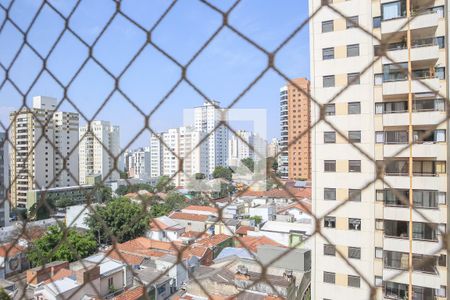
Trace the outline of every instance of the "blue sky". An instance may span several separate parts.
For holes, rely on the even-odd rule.
[[[267,60],[265,55],[230,30],[225,27],[188,68],[187,76],[208,98],[220,101],[222,106],[226,106],[238,96],[266,66]],[[230,14],[229,23],[269,51],[274,50],[296,28],[308,17],[307,0],[243,0]],[[152,41],[184,66],[222,23],[222,16],[201,2],[194,0],[180,0],[152,34]],[[122,90],[144,113],[149,113],[180,78],[182,70],[152,46],[148,45],[123,75],[119,83]],[[116,76],[122,73],[125,66],[146,41],[146,35],[122,16],[117,15],[93,49],[94,56]],[[67,92],[69,97],[87,118],[92,118],[104,100],[114,87],[115,81],[91,59],[70,85]],[[29,104],[33,95],[45,95],[63,99],[63,89],[45,71],[31,88],[32,83],[42,68],[42,62],[29,48],[25,46],[8,75],[23,93],[31,89],[26,100]],[[268,71],[237,104],[235,108],[267,108],[268,137],[277,137],[279,133],[279,89],[285,81],[273,71]],[[69,20],[69,25],[87,44],[91,45],[115,10],[115,3],[110,0],[84,0]],[[74,35],[66,31],[48,59],[47,66],[62,84],[66,85],[88,55],[88,50]],[[157,132],[182,125],[183,109],[201,105],[203,97],[186,83],[181,83],[151,119],[151,125]],[[113,122],[121,127],[121,143],[124,148],[143,127],[143,117],[117,91],[96,118]],[[276,56],[276,65],[289,77],[309,77],[309,61],[308,28],[304,27]],[[30,44],[44,57],[48,54],[52,45],[64,28],[64,20],[46,5],[36,20],[27,38]],[[171,2],[167,0],[124,0],[121,5],[122,11],[146,29],[150,28]],[[22,43],[22,35],[8,21],[0,34],[0,63],[7,67]],[[10,10],[10,16],[23,31],[27,29],[40,4],[39,0],[17,0]],[[6,125],[9,111],[21,105],[23,98],[9,82],[0,89],[0,120]],[[49,0],[64,17],[68,15],[76,1],[68,0]],[[226,11],[235,1],[218,0],[209,2]],[[138,138],[132,146],[147,146],[149,137],[147,131]],[[76,110],[68,103],[64,103],[61,109],[72,111]],[[5,77],[4,71],[0,69],[0,84]],[[0,9],[0,25],[6,16]],[[8,6],[9,0],[0,0],[1,5]]]

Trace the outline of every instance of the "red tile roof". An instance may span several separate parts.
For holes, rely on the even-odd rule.
[[[145,290],[143,286],[139,286],[132,288],[113,298],[113,300],[135,300],[139,299],[144,296],[145,292]]]
[[[23,253],[25,250],[25,248],[17,244],[11,243],[7,243],[0,246],[0,257],[11,257],[15,256],[20,253]]]
[[[269,190],[270,191],[257,191],[247,190],[237,195],[242,196],[262,197],[277,198],[292,198],[292,196],[299,199],[307,198],[310,199],[311,197],[311,187],[300,188],[290,187],[285,187],[285,188]]]
[[[117,245],[117,249],[122,251],[133,252],[137,250],[145,250],[152,249],[170,251],[168,250],[174,249],[173,245],[169,242],[164,242],[156,240],[152,240],[144,237],[139,237],[137,238]]]
[[[202,215],[186,213],[178,212],[174,212],[169,215],[170,218],[175,219],[187,220],[204,222],[208,220],[209,217],[206,215]]]
[[[235,240],[236,242],[236,247],[242,248],[246,248],[246,249],[255,253],[256,253],[257,249],[258,246],[265,245],[284,247],[283,245],[267,237],[263,236],[256,237],[250,236],[245,236]]]
[[[191,205],[187,207],[183,209],[182,208],[182,212],[184,210],[193,210],[209,212],[214,213],[218,213],[218,209],[214,207],[207,206]]]
[[[241,226],[237,229],[235,233],[238,234],[247,235],[247,232],[250,231],[255,231],[255,227],[251,226],[243,225]]]
[[[118,250],[114,250],[108,253],[108,257],[115,260],[121,261],[127,264],[128,265],[139,265],[144,261],[145,257],[137,255],[121,252],[119,256],[119,253],[116,251]]]
[[[211,247],[216,246],[222,243],[227,240],[232,238],[233,237],[223,234],[216,234],[218,235],[213,235],[209,237],[196,241],[196,244],[202,245],[207,247]]]
[[[186,231],[180,235],[180,237],[193,238],[205,238],[209,236],[210,235],[205,232],[191,231]]]
[[[45,281],[43,282],[46,284],[48,284],[54,281],[71,276],[75,273],[71,270],[67,269],[65,269],[64,268],[59,270],[53,276]]]

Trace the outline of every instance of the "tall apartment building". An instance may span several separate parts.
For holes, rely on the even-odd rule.
[[[187,182],[188,178],[198,173],[208,174],[207,163],[208,156],[207,147],[207,143],[199,143],[204,136],[203,132],[196,130],[192,127],[181,127],[167,130],[166,132],[160,134],[161,140],[153,136],[151,142],[151,159],[152,177],[157,177],[162,175],[166,175],[170,177],[174,176],[173,183],[179,186],[184,186]],[[179,173],[180,165],[180,161],[177,157],[183,158],[183,171]],[[156,173],[158,169],[160,172]]]
[[[78,181],[78,152],[76,148],[78,141],[79,115],[76,113],[56,111],[57,99],[39,96],[33,98],[32,108],[24,108],[18,111],[11,112],[10,117],[11,126],[10,131],[11,149],[10,153],[11,183],[11,204],[22,208],[26,208],[27,191],[51,187],[61,187],[75,185]]]
[[[150,147],[145,147],[129,151],[127,151],[125,156],[128,175],[130,178],[143,179],[149,179],[150,177],[151,162],[150,151]]]
[[[274,157],[278,154],[279,150],[279,141],[277,138],[273,138],[269,144],[268,142],[267,149],[267,156],[270,157]]]
[[[309,93],[310,87],[310,82],[305,78],[297,78],[292,80],[295,84],[288,83],[280,89],[280,116],[281,136],[280,143],[281,151],[279,159],[279,172],[281,178],[294,180],[299,179],[309,179],[311,176],[311,165],[310,134],[309,129],[310,123],[310,98],[304,93]],[[296,85],[304,91],[302,93],[296,86]],[[300,139],[298,137],[304,132]]]
[[[194,108],[194,128],[198,131],[200,131],[206,134],[211,133],[205,141],[208,150],[207,169],[207,175],[212,174],[216,166],[228,166],[228,141],[229,131],[225,126],[221,126],[215,129],[221,119],[221,111],[212,104],[206,101],[202,106]],[[215,101],[216,106],[219,106],[219,102]]]
[[[256,134],[252,132],[244,130],[237,131],[238,136],[232,134],[229,140],[228,149],[228,162],[230,166],[238,166],[242,159],[249,158],[253,159],[255,162],[260,160],[262,158],[259,156],[266,157],[267,144],[266,141]],[[249,147],[250,144],[253,148]]]
[[[377,288],[376,299],[447,299],[448,261],[445,250],[439,250],[443,241],[438,229],[446,231],[448,219],[447,191],[449,183],[446,165],[448,156],[448,122],[444,121],[448,107],[445,100],[449,88],[448,75],[448,10],[444,0],[350,1],[328,1],[334,8],[342,12],[346,18],[325,7],[312,17],[310,25],[311,81],[312,97],[323,105],[325,115],[348,139],[367,153],[370,158],[384,166],[381,180],[368,184],[376,179],[376,165],[322,121],[312,131],[312,152],[313,214],[323,218],[320,229],[330,242],[319,236],[315,236],[312,267],[312,299],[369,299],[370,288],[355,271],[335,251],[340,250],[349,262]],[[428,218],[429,222],[415,212],[410,220],[409,207],[394,193],[393,188],[408,199],[411,194],[415,209]],[[377,39],[355,27],[355,22],[386,44],[387,56],[378,57],[382,51]],[[410,140],[417,141],[412,147],[412,177],[409,176],[410,150],[402,151]],[[320,7],[322,0],[309,0],[310,15]],[[320,117],[320,109],[312,104],[312,123]],[[409,281],[408,267],[409,257],[413,263],[412,282]],[[335,211],[330,211],[347,199],[347,203]],[[411,78],[403,71],[411,65]],[[331,101],[347,84],[351,86]],[[407,294],[411,283],[413,295]],[[427,130],[432,130],[431,135],[423,135]],[[413,18],[407,26],[409,14]],[[412,221],[412,232],[408,229]]]
[[[80,140],[79,147],[79,154],[80,184],[86,184],[86,177],[92,175],[101,175],[102,180],[113,181],[120,178],[119,170],[116,169],[114,163],[115,159],[120,153],[120,130],[119,126],[114,126],[108,121],[91,121],[91,129],[89,132],[87,124],[81,127],[80,126],[79,135]]]
[[[8,149],[9,145],[6,139],[6,133],[0,133],[0,227],[3,227],[9,225],[10,207],[10,203],[8,197],[8,192],[10,187],[9,176],[9,153]]]

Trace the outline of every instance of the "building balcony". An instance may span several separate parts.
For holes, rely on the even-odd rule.
[[[439,15],[435,12],[430,10],[426,10],[419,15],[415,15],[409,24],[412,31],[425,30],[432,32],[437,29],[438,24],[439,20]],[[407,22],[407,18],[403,17],[387,20],[382,21],[381,26],[381,35],[388,35],[403,32],[408,30]]]
[[[446,116],[446,111],[427,111],[425,112],[412,112],[412,126],[425,125],[435,125],[441,122]],[[391,113],[386,113],[382,115],[383,122],[383,126],[409,126],[409,114],[406,110],[401,112]]]
[[[434,190],[447,191],[447,176],[442,174],[438,176],[432,176],[428,177],[424,176],[413,176],[413,189],[421,189],[425,190],[430,189]],[[385,175],[384,180],[391,186],[395,188],[404,189],[409,189],[410,183],[409,176],[395,176]]]
[[[415,61],[428,62],[431,64],[435,63],[439,58],[439,48],[436,44],[431,41],[430,44],[420,45],[415,46],[411,50],[411,61]],[[395,62],[400,63],[408,61],[408,51],[405,46],[399,49],[394,51],[388,51],[387,54],[390,59],[385,56],[382,57],[382,64],[389,64]]]
[[[412,273],[413,285],[418,286],[436,289],[439,289],[441,285],[441,280],[439,274],[428,273],[424,272],[419,272],[415,271]],[[387,268],[383,268],[383,280],[393,281],[399,283],[409,285],[409,275],[408,271]]]
[[[405,252],[409,252],[409,241],[408,237],[396,237],[388,236],[384,235],[383,240],[383,249],[388,251]],[[413,253],[428,255],[426,254],[434,253],[442,247],[442,240],[440,237],[437,241],[413,240]]]
[[[438,92],[440,88],[440,84],[439,79],[434,77],[430,78],[416,79],[412,80],[411,85],[411,93],[434,93]],[[386,96],[403,95],[409,93],[409,85],[408,80],[399,80],[397,81],[387,81],[383,82],[383,95]]]
[[[413,220],[417,222],[426,222],[422,215],[429,220],[433,220],[437,222],[445,219],[444,213],[438,208],[417,208],[416,206],[414,211],[413,209]],[[409,221],[409,208],[405,206],[384,206],[384,218],[394,220],[405,221]],[[416,212],[416,210],[420,212],[421,215]]]
[[[435,158],[438,160],[446,160],[447,154],[447,143],[435,143],[429,142],[431,143],[412,144],[412,149],[413,157],[430,158]],[[409,157],[410,151],[407,143],[402,144],[385,144],[383,148],[384,149],[383,153],[384,157]]]

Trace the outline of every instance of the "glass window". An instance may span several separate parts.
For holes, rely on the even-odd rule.
[[[384,20],[388,20],[403,17],[406,15],[406,4],[405,0],[401,0],[403,1],[399,1],[382,4],[382,19]]]
[[[325,283],[330,283],[334,284],[335,282],[335,273],[329,272],[324,272],[323,275],[324,278],[323,279]]]
[[[336,172],[336,161],[334,160],[325,160],[324,163],[324,171],[327,172]]]
[[[350,45],[347,45],[347,57],[353,57],[358,56],[360,55],[359,48],[359,44],[354,44]]]
[[[360,114],[361,112],[360,102],[349,102],[348,105],[348,114]]]
[[[336,250],[335,245],[329,244],[324,244],[324,255],[332,256],[336,256],[335,255]]]
[[[346,23],[346,27],[347,29],[351,28],[354,28],[358,26],[359,21],[358,16],[354,16],[347,18]]]
[[[436,37],[436,43],[439,47],[441,49],[445,48],[445,37],[443,36],[439,37]]]
[[[349,131],[348,133],[348,137],[351,142],[356,143],[360,143],[361,141],[361,131]]]
[[[331,21],[323,21],[322,24],[322,33],[331,32],[334,30],[334,24],[333,20],[329,20]]]
[[[335,115],[335,104],[326,104],[325,107],[325,115]]]
[[[358,276],[348,275],[348,286],[353,287],[358,287],[359,289],[360,285],[360,277]]]
[[[375,250],[375,257],[378,258],[383,258],[383,248],[380,248],[376,247]]]
[[[381,73],[379,74],[375,74],[374,77],[374,84],[377,85],[381,85],[383,82],[383,74]]]
[[[329,228],[335,228],[336,226],[336,219],[335,217],[325,216],[324,219],[324,227]]]
[[[360,259],[361,257],[361,248],[357,247],[348,247],[348,257],[351,258],[356,259]]]
[[[360,73],[350,73],[348,74],[347,75],[347,82],[349,85],[353,85],[360,84]]]
[[[374,17],[373,20],[373,28],[380,28],[381,26],[381,18],[379,15],[378,17]]]
[[[383,283],[383,280],[381,276],[375,276],[375,286],[377,287],[381,287]]]
[[[361,200],[361,190],[359,189],[349,189],[349,201],[356,201],[360,202]]]
[[[440,18],[444,18],[444,6],[436,6],[438,7],[433,7],[432,10],[433,12],[438,14]]]
[[[439,67],[435,68],[436,79],[437,77],[440,80],[445,80],[445,67]]]
[[[349,172],[361,172],[361,161],[359,160],[349,160]]]
[[[324,200],[336,200],[336,189],[334,188],[324,188]]]
[[[333,75],[329,75],[327,76],[323,76],[323,87],[334,87],[335,85],[335,76]]]
[[[382,114],[383,112],[383,105],[384,107],[383,103],[376,103],[375,106],[375,113],[378,114]]]
[[[348,229],[351,230],[355,230],[360,231],[361,229],[361,219],[357,218],[349,218],[348,221]]]
[[[322,53],[323,59],[324,60],[334,59],[334,48],[332,47],[330,48],[326,48],[322,49]]]
[[[332,132],[324,132],[324,143],[335,143],[336,141],[336,134],[333,130]]]

